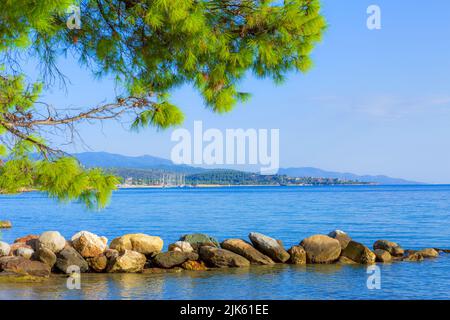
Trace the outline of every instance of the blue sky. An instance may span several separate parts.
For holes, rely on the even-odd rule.
[[[205,128],[280,128],[280,162],[282,167],[295,166],[313,166],[328,170],[352,172],[359,174],[382,174],[433,183],[450,183],[450,41],[450,1],[436,0],[428,2],[400,0],[351,0],[347,1],[323,0],[323,12],[330,24],[323,41],[313,52],[314,68],[306,74],[291,74],[283,85],[276,86],[270,81],[248,78],[242,84],[242,90],[252,93],[253,98],[230,113],[223,115],[214,114],[205,108],[198,94],[187,86],[173,92],[173,101],[183,108],[186,114],[185,128],[192,128],[194,120],[202,120]],[[154,129],[143,130],[139,133],[128,132],[118,123],[106,123],[102,125],[84,125],[79,129],[84,141],[92,150],[134,155],[148,154],[169,158],[174,143],[170,141],[171,130],[159,132]],[[59,107],[91,106],[114,98],[114,84],[107,79],[96,80],[87,72],[79,69],[75,61],[63,60],[60,66],[72,81],[65,92],[56,86],[45,93],[45,100]],[[372,4],[380,5],[382,15],[382,30],[368,30],[366,26],[366,8]],[[74,147],[70,147],[69,151],[87,151],[86,147],[79,143]]]

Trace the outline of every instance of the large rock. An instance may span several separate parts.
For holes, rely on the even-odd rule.
[[[66,242],[65,238],[58,232],[56,231],[47,231],[43,233],[39,236],[38,242],[38,246],[40,247],[44,247],[50,250],[55,253],[57,253],[64,249]]]
[[[169,251],[176,251],[183,252],[187,253],[195,251],[194,250],[190,243],[185,241],[177,241],[174,243],[169,245],[168,250]]]
[[[141,272],[144,268],[146,262],[146,258],[144,254],[135,251],[127,250],[123,250],[117,257],[113,258],[109,263],[107,268],[107,272],[112,273],[130,273]]]
[[[38,247],[39,235],[28,235],[23,237],[17,238],[14,242],[15,244],[20,243],[22,243],[28,246],[34,250],[36,251]]]
[[[161,252],[163,245],[163,241],[160,237],[156,236],[152,236],[144,234],[129,234],[116,238],[110,243],[110,248],[117,250],[120,252],[127,250],[141,253],[145,255],[150,255],[155,254]]]
[[[328,236],[337,240],[338,240],[341,246],[341,250],[343,250],[347,247],[348,243],[352,240],[348,234],[341,230],[334,230],[328,234]]]
[[[381,249],[389,252],[392,256],[396,257],[403,256],[404,252],[404,249],[399,245],[397,243],[386,240],[379,240],[374,243],[373,248],[375,250],[377,249]]]
[[[24,258],[29,259],[34,255],[34,250],[30,248],[20,247],[22,248],[18,248],[14,253],[15,256],[19,256]]]
[[[176,251],[170,251],[168,252],[160,253],[155,256],[152,261],[156,266],[163,268],[171,268],[180,265],[186,261],[191,260],[193,261],[198,260],[199,257],[198,254],[193,252],[187,253]]]
[[[307,263],[331,263],[335,261],[339,258],[341,251],[341,246],[338,240],[332,238],[328,236],[317,234],[309,237],[303,240],[300,244],[305,250],[307,255]]]
[[[227,239],[221,243],[221,247],[225,249],[233,252],[239,255],[244,257],[249,260],[251,264],[255,264],[264,265],[274,264],[273,260],[256,249],[249,243],[241,239]]]
[[[298,246],[292,246],[288,251],[289,255],[290,253],[290,259],[289,261],[292,265],[293,264],[301,265],[306,264],[307,258],[306,252],[304,248],[302,246],[296,245]]]
[[[219,244],[217,240],[213,237],[209,236],[205,234],[197,233],[193,234],[187,234],[182,236],[179,240],[180,241],[184,241],[190,243],[194,250],[198,250],[201,246],[210,246],[219,247]]]
[[[8,243],[1,241],[0,242],[0,257],[4,256],[8,256],[10,254],[11,248],[10,250],[10,245]]]
[[[57,259],[56,254],[52,251],[46,248],[39,248],[35,253],[35,257],[34,255],[35,260],[37,260],[44,263],[50,267],[52,269],[55,264]]]
[[[250,265],[249,260],[239,255],[228,250],[223,249],[211,246],[200,246],[199,251],[200,259],[210,265],[214,267],[220,267],[218,268],[227,267],[245,267]]]
[[[89,258],[87,260],[90,269],[96,272],[103,272],[107,267],[108,263],[108,259],[104,254],[95,257]]]
[[[360,264],[371,264],[375,263],[376,259],[376,255],[368,248],[362,244],[354,241],[350,241],[347,246],[342,252],[341,255],[350,259]]]
[[[65,273],[70,273],[70,270],[68,270],[68,267],[73,266],[77,266],[80,268],[80,272],[86,272],[90,269],[87,262],[73,247],[67,246],[57,254],[57,258],[55,266],[61,271]]]
[[[0,258],[0,271],[11,272],[19,274],[40,277],[48,277],[50,274],[50,267],[43,263],[38,261],[34,261],[21,257],[15,257],[9,256]]]
[[[190,261],[185,261],[181,266],[183,269],[191,271],[205,271],[208,269],[203,261],[194,261],[188,260]]]
[[[277,240],[267,236],[260,233],[253,232],[248,235],[255,248],[263,253],[269,257],[274,261],[283,263],[289,260],[290,256],[288,252],[284,248]]]
[[[71,241],[72,239],[72,245],[84,258],[95,257],[100,255],[104,252],[107,247],[107,239],[103,237],[102,238],[90,232],[86,231],[81,231],[72,236]]]
[[[423,249],[416,252],[420,254],[425,258],[435,258],[439,256],[439,252],[436,250],[432,248],[425,248],[427,249]]]
[[[402,261],[413,262],[421,261],[424,260],[424,256],[417,252],[412,253],[412,252],[406,256],[402,258]]]
[[[373,251],[376,256],[376,261],[379,262],[385,263],[393,261],[392,260],[392,256],[388,251],[381,249],[377,249]]]
[[[10,245],[10,255],[13,255],[18,256],[17,251],[20,249],[27,249],[32,250],[33,248],[25,243],[21,242],[17,242]]]

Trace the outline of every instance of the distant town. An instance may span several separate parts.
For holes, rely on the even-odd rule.
[[[200,186],[293,186],[322,185],[342,185],[365,184],[373,184],[368,182],[361,182],[353,180],[345,180],[334,178],[296,177],[290,177],[286,175],[262,175],[255,173],[224,169],[212,170],[202,173],[197,173],[191,174],[167,172],[159,170],[145,170],[117,168],[110,171],[121,177],[123,182],[119,187],[144,187],[148,186],[161,187],[180,187],[189,186],[193,187]]]
[[[331,172],[312,167],[282,168],[275,175],[262,175],[258,173],[248,171],[234,170],[228,168],[212,169],[182,165],[176,165],[169,160],[148,155],[134,157],[104,152],[83,152],[74,155],[85,167],[100,167],[120,177],[121,181],[120,187],[173,187],[246,186],[299,186],[322,185],[362,185],[385,184],[412,184],[416,182],[379,175],[375,176],[367,175],[357,175],[350,173]]]

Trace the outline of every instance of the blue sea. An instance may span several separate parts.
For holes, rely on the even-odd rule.
[[[13,229],[1,231],[2,241],[13,242],[15,238],[29,234],[38,234],[47,230],[59,230],[67,239],[80,230],[87,230],[110,239],[128,233],[142,233],[161,236],[167,246],[185,233],[201,232],[217,237],[220,241],[233,237],[247,239],[248,232],[260,232],[282,240],[287,248],[314,234],[326,234],[335,229],[345,230],[353,239],[370,247],[377,239],[386,239],[397,242],[407,250],[431,247],[450,248],[450,185],[403,186],[330,186],[308,187],[254,187],[135,189],[123,189],[114,193],[109,207],[99,212],[86,211],[80,203],[61,204],[37,192],[8,196],[0,196],[0,220],[12,220]],[[368,289],[367,282],[370,275],[364,266],[316,265],[299,266],[279,265],[209,271],[151,275],[121,274],[83,274],[81,290],[67,290],[65,277],[55,277],[41,283],[0,283],[0,299],[353,299],[450,299],[450,254],[441,254],[440,258],[417,262],[405,262],[380,265],[380,289]]]

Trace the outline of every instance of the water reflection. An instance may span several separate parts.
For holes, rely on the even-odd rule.
[[[296,266],[291,265],[255,266],[247,268],[238,268],[220,269],[202,272],[188,271],[177,273],[149,274],[82,274],[81,290],[69,290],[66,286],[67,277],[63,275],[55,275],[43,282],[35,283],[0,283],[0,299],[88,299],[92,300],[105,299],[326,299],[412,299],[416,298],[439,299],[449,298],[450,276],[440,271],[450,269],[450,255],[444,255],[436,260],[430,260],[419,263],[395,263],[381,266],[382,290],[369,290],[366,285],[367,275],[365,266],[343,265],[318,265]],[[433,288],[433,290],[422,290],[419,296],[414,288]]]

